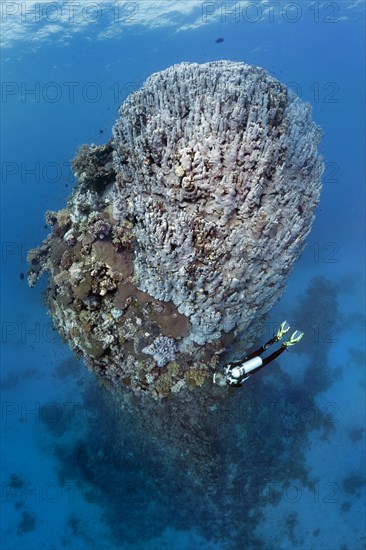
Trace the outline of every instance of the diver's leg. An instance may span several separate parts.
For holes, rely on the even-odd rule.
[[[242,359],[234,361],[229,362],[233,367],[242,365],[244,363],[260,355],[265,351],[272,345],[278,341],[277,336],[274,336],[273,338],[264,344],[258,349],[252,352],[246,356]]]
[[[272,345],[278,341],[277,336],[276,334],[275,336],[270,339],[269,341],[264,344],[258,349],[251,353],[247,356],[246,357],[244,361],[250,360],[251,359],[257,356],[262,354],[265,351]]]
[[[300,332],[301,331],[296,330],[287,341],[284,342],[279,349],[274,352],[267,357],[262,360],[262,364],[258,367],[254,369],[250,372],[253,373],[257,372],[262,368],[275,359],[284,352],[287,348],[296,344],[302,339],[304,333]],[[279,339],[279,331],[274,339]],[[286,331],[287,332],[288,328]]]
[[[285,321],[283,322],[282,322],[277,332],[269,341],[264,344],[257,350],[248,355],[245,360],[249,360],[258,355],[260,355],[265,351],[272,345],[277,342],[280,341],[290,328],[290,325]]]
[[[263,361],[261,365],[250,372],[250,374],[254,374],[260,370],[265,366],[271,362],[283,353],[287,348],[283,343],[280,348],[271,354],[267,357],[261,360]]]
[[[272,345],[277,342],[281,340],[283,336],[287,333],[290,327],[286,321],[281,323],[281,324],[276,334],[268,341],[264,344],[258,349],[252,352],[246,356],[242,359],[230,362],[231,367],[241,366],[245,362],[255,357],[261,355],[265,351]]]

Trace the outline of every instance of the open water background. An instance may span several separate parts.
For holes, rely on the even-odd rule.
[[[3,550],[80,549],[150,550],[164,548],[172,550],[224,549],[225,539],[210,543],[199,528],[200,518],[179,526],[162,512],[151,537],[140,538],[141,518],[160,505],[155,491],[147,483],[144,502],[132,499],[126,538],[119,533],[114,502],[105,502],[81,474],[77,460],[86,460],[82,450],[90,441],[93,421],[109,423],[96,382],[54,333],[41,298],[47,281],[30,290],[20,273],[26,273],[26,250],[39,244],[46,235],[43,212],[63,208],[73,185],[70,162],[80,144],[107,142],[121,102],[152,73],[182,61],[205,62],[224,58],[262,66],[313,106],[313,118],[325,131],[321,147],[326,165],[322,197],[308,245],[291,276],[285,295],[272,313],[263,339],[285,318],[306,331],[302,344],[281,358],[280,368],[297,380],[303,375],[302,392],[314,396],[315,409],[304,417],[294,396],[273,393],[260,402],[264,412],[284,402],[309,433],[303,466],[315,482],[310,488],[288,477],[287,483],[272,481],[280,497],[275,506],[269,493],[260,499],[262,515],[254,528],[259,541],[256,546],[237,543],[237,548],[357,550],[365,549],[365,463],[364,232],[365,226],[364,119],[364,4],[356,0],[329,2],[217,2],[144,0],[133,2],[104,2],[75,4],[72,12],[69,2],[2,2],[2,177],[1,187],[2,213],[2,367],[2,546]],[[258,415],[258,438],[251,443],[258,452],[271,427]],[[150,474],[142,461],[128,472],[130,486]],[[326,415],[330,427],[324,437],[313,427],[318,411]],[[82,449],[71,466],[68,449]],[[254,454],[248,469],[261,467]],[[104,442],[103,459],[108,462]]]

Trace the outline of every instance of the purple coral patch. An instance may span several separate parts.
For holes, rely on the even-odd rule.
[[[146,354],[152,355],[157,364],[158,367],[162,367],[170,361],[174,361],[177,350],[178,350],[176,342],[173,338],[161,336],[156,338],[153,343],[143,349],[142,352]]]

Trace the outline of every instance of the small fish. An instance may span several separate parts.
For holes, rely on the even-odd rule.
[[[225,39],[221,37],[215,40],[217,41],[214,42],[218,43],[222,43],[224,40]]]
[[[21,272],[20,275],[20,279],[23,280],[24,280],[25,276],[23,272]]]

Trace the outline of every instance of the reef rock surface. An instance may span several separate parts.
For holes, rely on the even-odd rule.
[[[321,132],[312,121],[310,109],[285,86],[260,68],[236,62],[220,61],[203,64],[181,63],[151,76],[140,90],[130,95],[120,108],[120,117],[115,124],[111,141],[102,146],[82,145],[73,163],[77,184],[65,210],[45,214],[53,231],[39,248],[30,251],[29,284],[33,285],[43,272],[51,274],[46,300],[56,327],[68,343],[105,382],[115,388],[126,387],[158,397],[203,385],[219,361],[219,355],[238,334],[244,334],[246,349],[257,338],[266,315],[282,294],[290,271],[302,250],[314,218],[314,211],[319,201],[323,163],[318,151]]]

